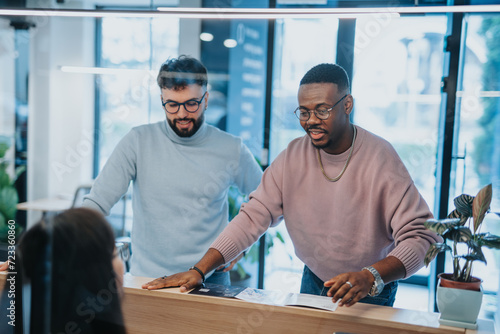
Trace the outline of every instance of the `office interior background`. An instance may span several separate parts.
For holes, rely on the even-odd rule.
[[[418,13],[414,14],[378,13],[349,17],[314,15],[306,18],[288,17],[269,19],[226,18],[223,9],[217,18],[189,18],[172,15],[144,17],[111,16],[93,17],[27,16],[0,16],[0,137],[13,145],[6,158],[27,169],[16,182],[21,201],[55,197],[71,198],[78,187],[92,182],[118,142],[133,126],[165,120],[156,79],[160,63],[184,53],[200,59],[209,71],[210,104],[206,114],[207,122],[242,138],[262,165],[266,167],[291,140],[304,134],[292,111],[296,108],[299,80],[310,67],[322,62],[336,62],[344,66],[350,75],[355,105],[352,122],[392,142],[436,217],[444,217],[453,207],[453,198],[462,193],[474,195],[484,185],[493,183],[492,211],[500,212],[500,12],[467,13]],[[159,7],[226,8],[368,8],[442,6],[453,4],[444,0],[405,1],[267,0],[172,0],[152,1],[29,0],[24,1],[0,1],[1,7],[65,9],[136,12],[153,12]],[[298,292],[303,264],[295,256],[283,223],[268,233],[242,263],[250,278],[245,285]],[[396,301],[398,307],[434,310],[435,263],[404,282]],[[498,296],[500,289],[500,252],[484,249],[488,265],[476,262],[473,273],[483,278],[484,299],[480,317],[500,320]],[[109,218],[118,236],[129,235],[132,213],[129,193],[115,207]],[[38,212],[18,212],[18,221],[27,228],[41,217]],[[488,215],[484,224],[487,231],[500,235],[500,216]],[[455,1],[455,4],[478,5],[491,4],[495,1]],[[451,268],[451,257],[443,255],[441,267]],[[234,190],[231,194],[236,203],[243,201]]]

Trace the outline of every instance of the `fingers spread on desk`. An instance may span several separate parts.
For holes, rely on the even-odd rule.
[[[154,280],[148,282],[142,285],[142,288],[145,289],[157,289],[165,287],[165,277],[161,277]]]
[[[332,297],[332,301],[335,302],[339,301],[339,306],[351,306],[357,302],[367,294],[365,287],[365,285],[358,272],[349,272],[337,276],[324,283],[324,287],[330,287],[327,293],[327,296]]]
[[[142,286],[143,289],[147,289],[152,290],[170,287],[176,287],[180,286],[183,282],[179,283],[178,279],[173,275],[171,276],[165,276],[158,278],[143,285]]]
[[[144,289],[153,290],[170,287],[180,287],[180,292],[185,292],[201,284],[202,282],[200,276],[195,272],[191,270],[186,272],[178,273],[173,275],[160,277],[141,286]]]

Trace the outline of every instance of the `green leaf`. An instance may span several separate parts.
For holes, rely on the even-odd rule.
[[[482,251],[479,248],[479,252],[469,254],[461,257],[462,258],[468,261],[480,261],[486,264],[487,264],[486,258],[485,257]]]
[[[443,235],[448,229],[453,228],[460,225],[460,219],[430,219],[425,222],[424,223],[425,227],[431,231],[435,232],[440,235]]]
[[[456,218],[460,219],[460,225],[464,226],[466,222],[469,217],[461,214],[457,209],[455,209],[446,217],[449,218]]]
[[[479,238],[478,242],[480,246],[485,246],[489,248],[496,249],[500,249],[500,237],[495,235],[489,234],[491,233],[487,233],[485,234]]]
[[[11,183],[10,178],[8,174],[5,170],[0,168],[0,189],[4,187],[9,186]]]
[[[10,147],[10,138],[5,136],[0,136],[0,158],[3,158]]]
[[[444,243],[433,243],[429,248],[425,256],[424,261],[425,265],[428,266],[432,260],[436,257],[437,254],[444,251],[448,250],[452,251],[450,247]]]
[[[460,226],[455,226],[454,228],[450,229],[445,233],[442,235],[444,239],[448,239],[458,243],[461,242],[469,242],[473,237],[472,233],[468,227]]]
[[[16,206],[18,202],[18,195],[16,189],[11,186],[0,189],[0,210],[4,215],[6,219],[14,219],[17,210]]]
[[[478,230],[483,220],[486,213],[489,209],[492,198],[492,184],[489,184],[481,189],[476,196],[473,201],[473,209],[474,229],[474,233]]]
[[[464,194],[462,194],[454,199],[454,204],[456,208],[457,211],[463,216],[467,217],[467,218],[472,216],[472,208],[474,197],[470,195]]]
[[[285,244],[285,241],[283,237],[280,232],[277,231],[276,233],[276,237],[284,244]]]

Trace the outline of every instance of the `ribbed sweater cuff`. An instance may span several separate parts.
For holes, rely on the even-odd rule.
[[[405,279],[411,276],[415,273],[422,267],[423,261],[419,257],[414,251],[413,249],[404,245],[400,245],[393,250],[393,251],[388,254],[388,256],[393,256],[400,260],[404,265],[406,270]]]
[[[212,244],[210,247],[215,249],[219,251],[223,257],[226,264],[238,256],[240,252],[238,249],[236,245],[231,239],[224,235],[220,235]]]

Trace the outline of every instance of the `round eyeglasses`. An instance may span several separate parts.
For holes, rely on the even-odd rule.
[[[337,105],[346,97],[349,95],[347,94],[346,94],[331,107],[330,108],[322,107],[317,108],[313,110],[313,111],[315,115],[318,119],[324,120],[328,119],[331,113],[331,112],[335,107]],[[310,119],[311,113],[312,111],[306,108],[302,107],[299,107],[293,112],[300,121],[307,121]]]
[[[205,97],[207,92],[205,92],[202,97],[199,101],[194,99],[192,99],[182,103],[174,101],[168,100],[167,102],[163,102],[163,97],[161,97],[162,101],[162,105],[168,113],[173,114],[177,113],[180,109],[181,106],[184,106],[185,110],[190,113],[194,113],[198,111],[200,105]]]

